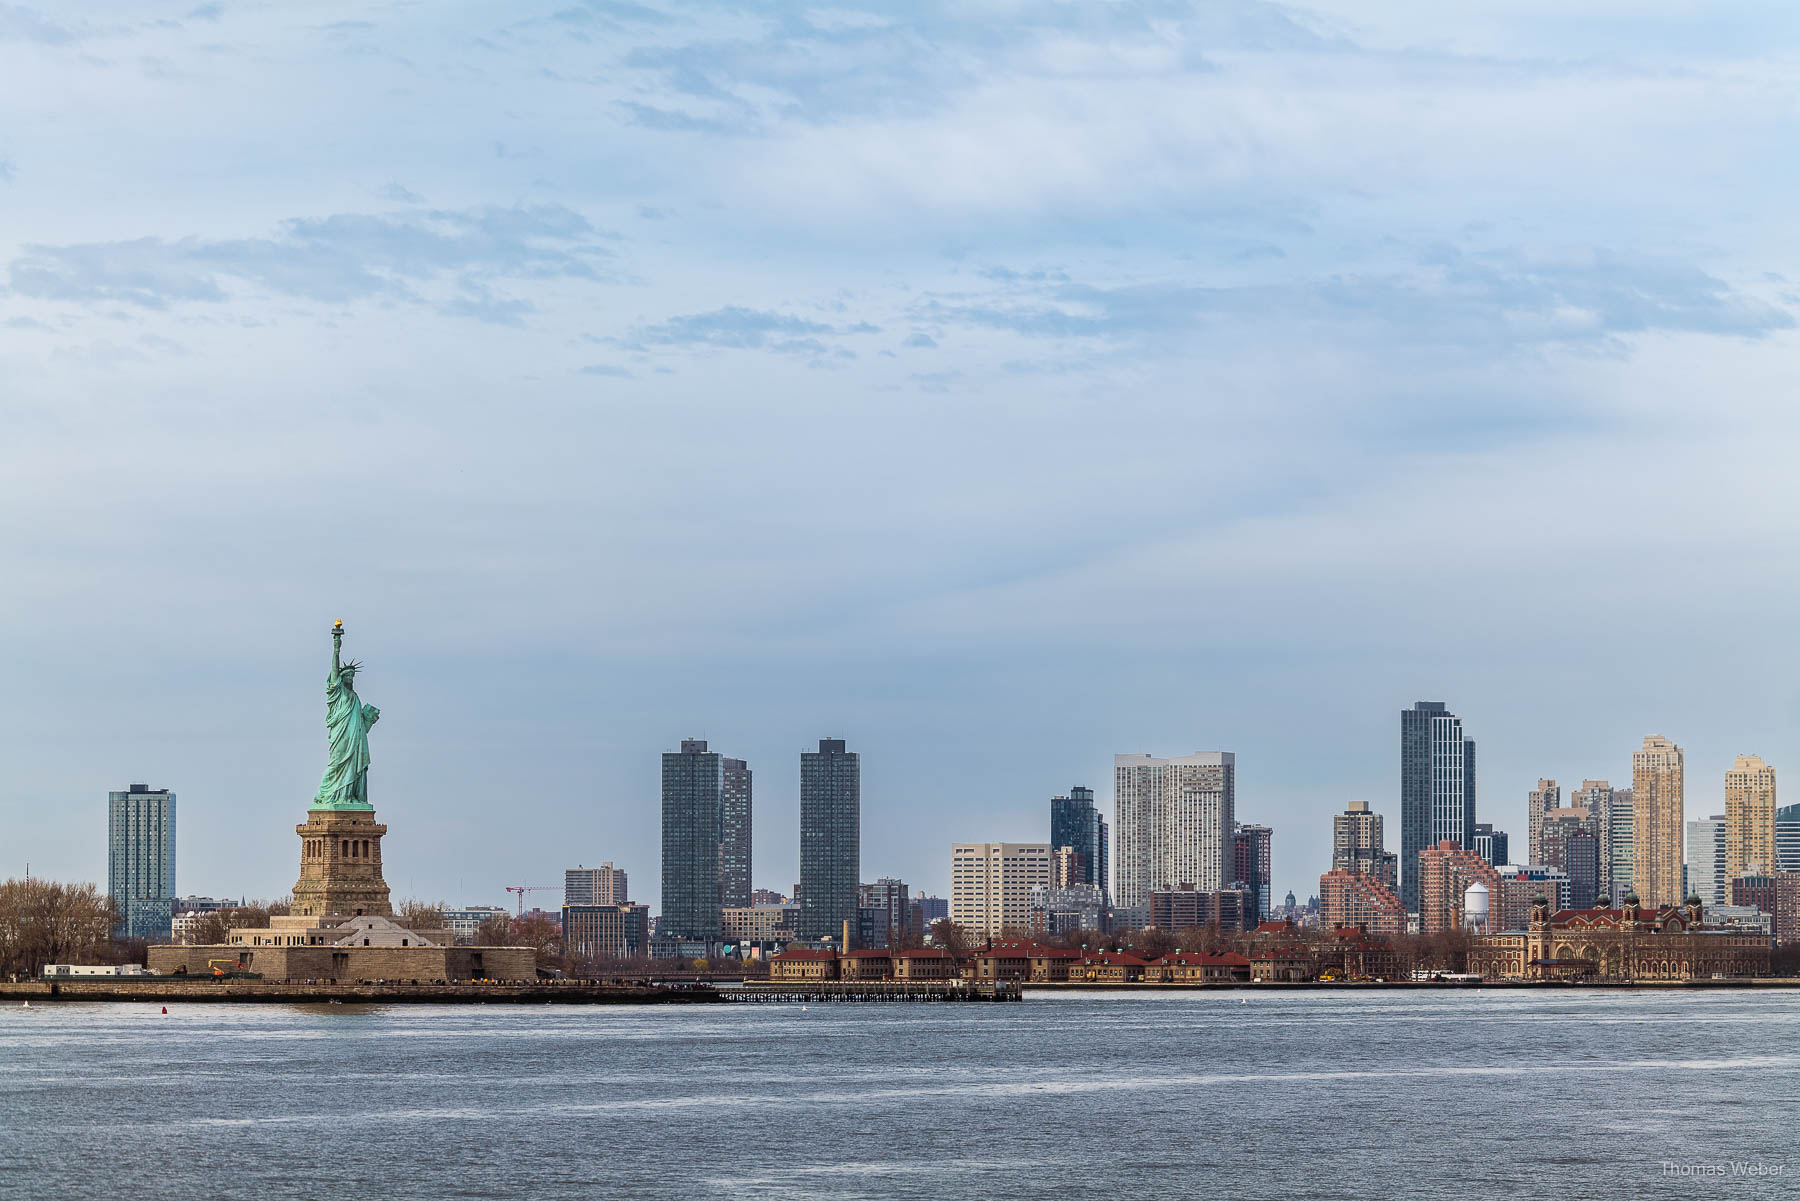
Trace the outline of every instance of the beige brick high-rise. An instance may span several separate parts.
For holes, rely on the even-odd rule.
[[[1775,849],[1776,776],[1774,768],[1753,755],[1737,757],[1733,766],[1726,774],[1725,878],[1727,882],[1741,877],[1765,875],[1776,870]]]
[[[1682,749],[1662,735],[1646,736],[1642,748],[1633,755],[1634,835],[1633,887],[1641,902],[1649,910],[1661,905],[1679,906],[1684,903],[1682,870],[1684,850],[1684,755]]]

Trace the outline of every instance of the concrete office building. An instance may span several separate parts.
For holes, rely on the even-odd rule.
[[[564,906],[616,905],[629,903],[627,875],[623,870],[614,868],[610,861],[596,868],[579,867],[565,870]]]
[[[1685,901],[1683,889],[1684,793],[1684,756],[1681,748],[1661,735],[1646,736],[1642,748],[1633,755],[1634,841],[1633,887],[1643,905],[1653,910],[1661,906],[1681,906]]]
[[[1109,877],[1108,846],[1108,825],[1094,804],[1094,794],[1091,788],[1074,786],[1067,796],[1052,797],[1050,804],[1050,845],[1054,851],[1067,847],[1082,858],[1080,877],[1068,880],[1063,886],[1086,884],[1106,888]]]
[[[565,905],[561,913],[565,953],[578,960],[613,960],[643,958],[647,953],[650,942],[648,906],[628,904],[595,904],[591,905]]]
[[[1146,754],[1115,754],[1117,840],[1114,902],[1123,908],[1147,909],[1150,892],[1191,884],[1209,893],[1229,885],[1234,867],[1235,787],[1235,754],[1215,751],[1176,758],[1159,758]]]
[[[486,922],[497,919],[507,919],[510,915],[505,908],[496,906],[474,905],[442,910],[443,925],[458,945],[471,945],[476,941],[478,932]]]
[[[952,847],[950,919],[974,936],[998,937],[1004,930],[1029,931],[1033,887],[1049,887],[1051,874],[1051,850],[1048,844],[991,842],[959,844]]]
[[[127,937],[157,941],[171,938],[176,888],[176,794],[165,789],[153,789],[135,782],[127,790],[108,793],[108,824],[109,846],[108,892],[115,904],[121,932]]]
[[[706,740],[683,739],[680,751],[662,754],[662,876],[658,936],[677,944],[712,944],[722,939],[719,879],[722,773],[721,754],[709,750]],[[703,956],[705,948],[694,948]]]
[[[1401,712],[1401,898],[1409,913],[1419,911],[1419,852],[1447,840],[1470,848],[1474,832],[1476,807],[1476,765],[1474,741],[1465,735],[1461,719],[1448,711],[1444,702],[1422,701]]]
[[[744,760],[726,757],[721,762],[721,821],[719,859],[719,880],[721,907],[745,907],[751,905],[753,803],[752,798],[752,771]]]
[[[858,753],[848,752],[842,739],[820,739],[817,751],[801,754],[799,925],[800,938],[816,941],[828,938],[841,941],[846,922],[853,937],[859,925],[860,845],[860,759]]]
[[[1776,775],[1774,767],[1752,755],[1737,757],[1725,780],[1725,875],[1728,880],[1746,876],[1766,876],[1776,870]]]

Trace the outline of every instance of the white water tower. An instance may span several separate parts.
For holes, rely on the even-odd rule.
[[[1488,934],[1490,896],[1489,889],[1478,881],[1471,884],[1465,891],[1463,899],[1463,929],[1470,934]]]

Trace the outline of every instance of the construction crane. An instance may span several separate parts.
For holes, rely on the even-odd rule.
[[[560,891],[560,886],[507,886],[505,892],[518,894],[516,915],[522,917],[525,894],[529,892],[544,891]]]

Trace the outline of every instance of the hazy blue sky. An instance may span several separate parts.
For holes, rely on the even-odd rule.
[[[1240,817],[1273,824],[1277,889],[1310,893],[1329,856],[1329,814],[1365,797],[1397,826],[1398,710],[1417,699],[1446,699],[1480,742],[1481,815],[1523,837],[1523,797],[1539,775],[1623,779],[1643,734],[1665,733],[1687,749],[1689,816],[1716,811],[1733,754],[1797,770],[1795,613],[1800,5],[1722,0],[931,3],[784,7],[409,3],[0,6],[0,613],[10,628],[0,760],[0,870],[104,880],[105,791],[138,780],[179,791],[183,891],[281,895],[297,875],[297,823],[323,768],[323,680],[331,619],[345,619],[379,723],[371,779],[395,894],[504,904],[503,885],[558,883],[563,866],[613,859],[642,899],[658,898],[658,753],[697,735],[756,769],[756,882],[786,890],[796,877],[798,752],[836,735],[864,754],[864,872],[944,890],[952,840],[1047,838],[1047,797],[1086,782],[1110,804],[1114,752],[1237,751]]]

